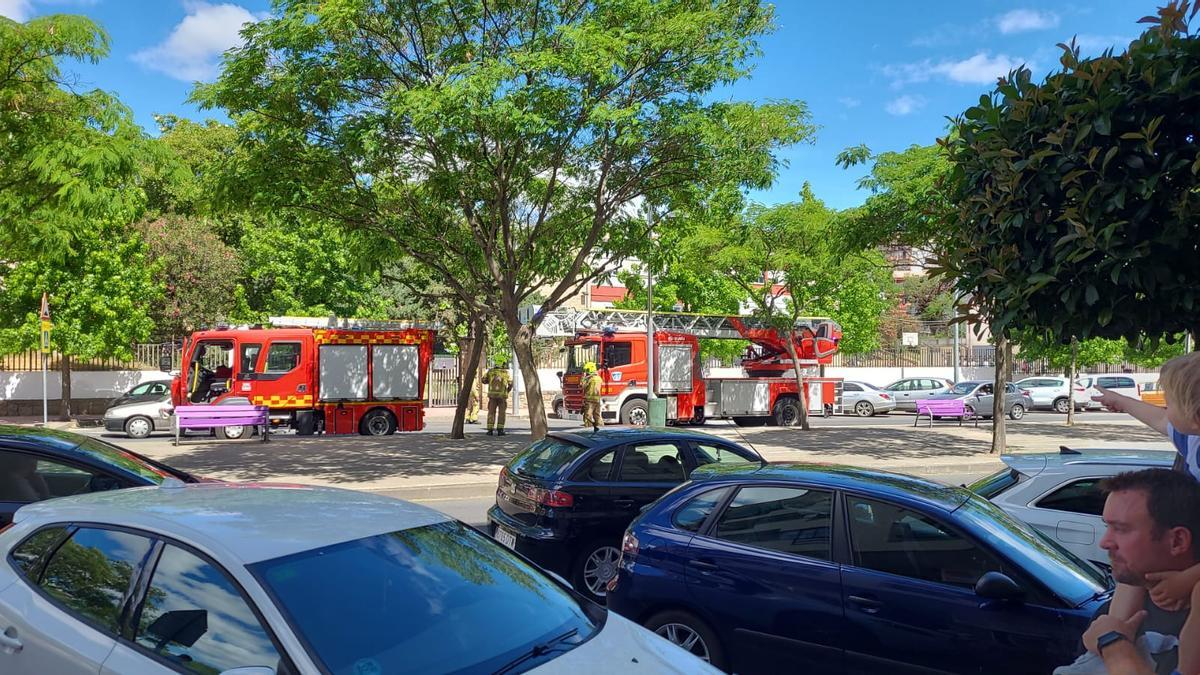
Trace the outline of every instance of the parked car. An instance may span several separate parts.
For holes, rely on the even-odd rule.
[[[853,381],[844,381],[843,386],[843,410],[848,414],[853,414],[863,417],[869,417],[877,414],[890,412],[896,408],[896,403],[891,394],[869,383]]]
[[[829,465],[773,464],[763,467],[725,467],[697,471],[690,482],[657,502],[633,523],[624,537],[618,577],[609,588],[609,607],[732,673],[776,673],[780,664],[801,664],[804,673],[963,672],[967,663],[973,673],[1044,673],[1075,660],[1080,637],[1112,590],[1107,576],[970,491],[899,474]]]
[[[921,377],[923,378],[907,378],[896,381],[882,388],[893,397],[897,410],[903,410],[916,411],[916,401],[926,399],[945,392],[951,387],[952,383],[945,379]]]
[[[146,674],[192,672],[248,675],[318,673],[472,672],[675,673],[713,672],[705,664],[634,624],[583,599],[568,587],[469,527],[431,509],[369,493],[291,485],[171,484],[74,497],[28,506],[18,512],[15,525],[0,536],[0,645],[0,671],[7,675]]]
[[[0,424],[0,527],[11,522],[13,513],[24,505],[46,499],[139,486],[158,485],[168,478],[176,478],[186,483],[204,480],[188,473],[95,438],[63,431]]]
[[[1107,554],[1098,544],[1105,530],[1102,514],[1105,497],[1099,486],[1103,479],[1123,472],[1154,468],[1171,468],[1176,454],[1171,451],[1141,450],[1076,450],[1064,448],[1058,453],[1019,453],[1000,456],[1007,468],[971,484],[968,488],[992,502],[1011,515],[1029,524],[1073,553],[1105,570],[1110,568]]]
[[[109,407],[114,407],[136,402],[156,401],[165,396],[169,399],[171,380],[155,380],[140,383],[111,401]]]
[[[130,438],[139,439],[147,437],[155,431],[171,431],[174,414],[170,394],[148,399],[109,407],[104,413],[103,422],[106,431],[123,433]]]
[[[1078,378],[1076,383],[1086,388],[1093,388],[1097,386],[1137,399],[1141,400],[1141,388],[1132,377],[1125,375],[1086,375]],[[1095,409],[1101,409],[1104,407],[1099,403],[1092,400],[1088,408]]]
[[[1048,409],[1065,415],[1068,411],[1072,394],[1068,386],[1069,378],[1052,376],[1042,376],[1026,378],[1014,383],[1016,387],[1029,392],[1031,403],[1031,409]],[[1087,409],[1093,402],[1090,397],[1100,394],[1094,388],[1082,386],[1078,382],[1074,385],[1073,398],[1077,410]]]
[[[607,583],[614,577],[622,533],[640,510],[683,482],[695,467],[712,464],[760,466],[766,463],[756,452],[720,438],[695,431],[633,427],[612,427],[594,431],[587,429],[552,432],[516,455],[501,471],[495,505],[487,512],[492,535],[500,542],[570,580],[576,588],[597,602],[604,602]]]
[[[1165,394],[1157,382],[1152,382],[1142,385],[1141,394],[1141,400],[1150,404],[1162,407],[1166,406]]]
[[[929,400],[962,400],[973,415],[989,419],[992,415],[994,399],[994,383],[982,381],[965,381],[954,384],[947,392],[929,397]],[[1013,383],[1006,383],[1005,412],[1011,420],[1020,420],[1032,405],[1032,401],[1028,393],[1019,389]]]

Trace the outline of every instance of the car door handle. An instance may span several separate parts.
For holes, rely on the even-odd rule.
[[[8,654],[17,654],[22,650],[23,644],[17,638],[17,633],[15,628],[10,626],[0,634],[0,652]]]
[[[632,507],[634,504],[634,500],[630,499],[615,499],[614,503],[617,507],[624,508]]]
[[[688,562],[689,565],[698,569],[706,571],[715,571],[718,569],[718,565],[710,561],[702,559],[693,559]]]
[[[852,596],[846,598],[852,603],[858,606],[864,612],[870,614],[875,614],[882,608],[883,603],[875,599],[861,596]]]

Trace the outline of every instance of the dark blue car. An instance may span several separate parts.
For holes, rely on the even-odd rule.
[[[969,491],[903,475],[826,465],[775,464],[764,467],[704,467],[636,519],[624,537],[618,576],[609,586],[609,607],[730,672],[879,673],[1044,673],[1073,661],[1091,617],[1110,596],[1110,581],[1102,573]]]

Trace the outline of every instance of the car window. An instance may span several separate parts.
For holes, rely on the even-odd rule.
[[[935,380],[929,379],[921,380],[922,384],[922,389],[927,390],[933,390],[941,388],[941,385]]]
[[[609,451],[594,460],[586,470],[587,477],[593,480],[600,481],[608,480],[611,472],[611,468],[615,460],[615,451]]]
[[[1038,501],[1036,505],[1040,508],[1050,509],[1094,516],[1101,516],[1104,508],[1105,496],[1099,486],[1101,478],[1089,478],[1071,482],[1055,490]]]
[[[994,393],[994,389],[992,384],[985,384],[980,386],[977,394],[982,396],[983,395],[990,395]]]
[[[93,473],[24,453],[0,450],[0,501],[29,503],[51,498],[87,493],[93,491]],[[105,481],[106,487],[120,487],[111,481]]]
[[[148,393],[151,395],[163,395],[168,393],[169,387],[166,383],[158,382],[156,383],[152,383],[148,389]]]
[[[853,383],[843,383],[843,392],[863,392],[862,388],[858,385]]]
[[[91,528],[80,528],[57,549],[46,565],[39,586],[73,612],[114,633],[118,632],[118,619],[134,572],[147,556],[152,543],[148,538],[120,531]]]
[[[692,498],[675,511],[673,518],[673,523],[682,530],[693,532],[698,531],[707,519],[713,510],[725,497],[731,488],[726,487],[704,492]]]
[[[120,447],[99,439],[89,437],[82,440],[78,447],[94,459],[111,466],[115,469],[120,469],[140,477],[155,484],[161,483],[165,478],[172,477],[186,479],[186,475],[180,472],[173,474],[169,467],[144,459]]]
[[[177,664],[184,669],[202,673],[217,673],[234,668],[256,666],[277,669],[280,658],[269,636],[239,590],[222,571],[192,553],[171,545],[166,545],[155,568],[137,623],[135,641],[144,648]]]
[[[1098,386],[1109,389],[1126,388],[1135,388],[1135,383],[1131,378],[1121,377],[1098,377]]]
[[[626,365],[632,362],[632,343],[626,342],[611,342],[605,344],[603,355],[603,365],[606,367],[617,367]]]
[[[16,566],[31,580],[36,582],[36,569],[43,556],[54,549],[65,537],[68,530],[64,527],[49,527],[35,533],[13,549],[11,556]]]
[[[1081,378],[1076,380],[1076,384],[1084,388],[1090,387],[1092,383],[1092,378]]]
[[[699,466],[714,464],[725,466],[755,464],[760,462],[746,457],[729,447],[717,444],[695,443],[697,463]]]
[[[639,482],[682,482],[685,477],[683,455],[679,446],[674,443],[644,443],[626,447],[618,477],[618,481]]]
[[[858,497],[848,497],[850,519],[851,545],[854,564],[860,567],[916,579],[971,588],[986,571],[1004,571],[995,558],[977,545],[931,517],[894,505]]]
[[[563,468],[588,451],[586,447],[551,436],[546,436],[520,452],[506,466],[513,474],[538,478],[548,478],[554,476]]]
[[[824,560],[830,560],[832,509],[832,493],[798,488],[765,486],[761,487],[743,487],[720,516],[714,537],[724,540]]]
[[[1006,383],[1005,388],[1007,393],[1017,393],[1017,387],[1010,383]]]
[[[895,391],[911,391],[914,382],[910,380],[904,380],[893,383],[886,388]]]
[[[264,372],[277,374],[291,371],[298,365],[301,347],[300,343],[287,342],[289,343],[274,343],[269,346]]]
[[[257,362],[262,348],[262,344],[242,344],[240,347],[240,372],[244,374],[252,373],[256,372]]]
[[[138,396],[143,395],[147,393],[150,387],[150,383],[144,383],[136,386],[129,391],[127,395],[134,396]]]
[[[972,393],[978,384],[974,382],[962,382],[954,385],[950,390],[950,392],[956,395],[964,395]]]
[[[588,608],[542,572],[478,532],[453,520],[341,543],[251,565],[250,569],[273,597],[298,637],[306,643],[320,671],[342,674],[443,673],[489,673],[499,671],[518,656],[576,630],[577,634],[549,648],[561,652],[589,639],[598,628]]]

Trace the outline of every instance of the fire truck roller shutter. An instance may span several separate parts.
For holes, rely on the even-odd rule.
[[[372,350],[372,371],[373,375],[372,388],[373,398],[381,400],[414,400],[420,398],[419,386],[420,362],[418,345],[373,345]]]
[[[367,373],[367,357],[368,347],[364,345],[343,345],[323,344],[319,348],[320,401],[366,401],[368,392]]]

